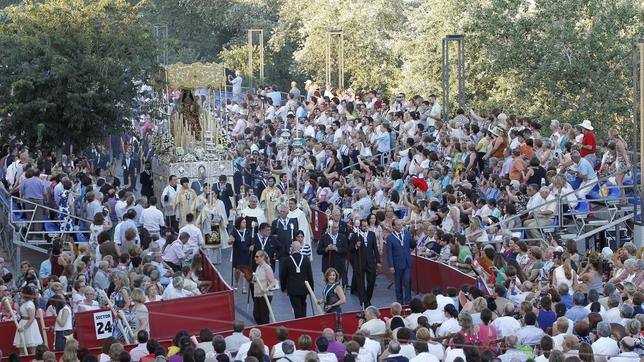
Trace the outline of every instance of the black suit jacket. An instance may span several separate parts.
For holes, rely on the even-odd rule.
[[[287,295],[300,296],[308,295],[308,291],[305,284],[307,280],[313,290],[314,284],[311,264],[309,258],[304,256],[299,253],[296,253],[280,259],[280,282],[281,290],[287,292]],[[301,260],[300,271],[298,274],[296,263],[299,264]],[[295,264],[291,258],[292,256],[295,261]]]
[[[134,187],[137,185],[134,185],[134,180],[136,176],[136,162],[134,158],[130,158],[129,165],[128,167],[125,157],[122,162],[123,174],[124,184],[127,184],[129,180],[130,181],[132,182],[132,187]]]
[[[375,272],[377,268],[377,265],[380,261],[380,255],[378,249],[375,233],[371,231],[367,231],[366,235],[367,241],[366,247],[363,237],[360,233],[353,233],[350,240],[349,247],[354,263],[353,266],[357,269],[359,264],[363,271],[370,272]],[[359,249],[355,249],[358,242],[360,243]]]
[[[346,236],[340,233],[338,235],[336,242],[337,251],[326,251],[326,247],[331,244],[333,244],[333,240],[329,234],[325,233],[318,244],[317,253],[322,256],[322,272],[324,273],[328,267],[334,267],[341,275],[344,271],[344,265],[346,261],[348,249],[348,241]]]
[[[293,242],[293,237],[299,229],[297,219],[292,218],[288,220],[286,229],[279,218],[274,220],[271,225],[271,234],[278,244],[280,249],[278,259],[289,256],[291,243]],[[294,227],[291,230],[291,225]]]
[[[153,185],[154,183],[151,170],[148,174],[145,170],[140,173],[140,182],[142,186],[141,190],[141,194],[148,197],[154,195],[154,190]]]
[[[233,187],[228,183],[222,188],[219,183],[215,183],[212,187],[212,191],[219,191],[219,198],[224,204],[226,211],[227,215],[230,215],[230,211],[232,208],[232,202],[230,198],[234,196]]]
[[[260,242],[259,235],[256,234],[255,237],[250,239],[248,246],[254,245],[254,249],[252,254],[253,258],[257,252],[257,251],[262,250],[266,251],[271,260],[271,264],[274,264],[275,258],[279,251],[279,248],[276,242],[272,236],[269,236],[263,249]],[[253,264],[253,270],[255,270],[257,266],[252,259],[251,263]],[[249,231],[251,229],[246,229]]]

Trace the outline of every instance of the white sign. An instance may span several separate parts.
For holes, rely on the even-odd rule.
[[[94,320],[94,324],[96,335],[97,340],[105,339],[112,336],[112,330],[113,326],[112,315],[111,311],[100,311],[102,312],[97,312],[93,314]]]

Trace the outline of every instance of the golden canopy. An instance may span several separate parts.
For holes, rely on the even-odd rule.
[[[226,86],[226,79],[223,65],[212,63],[198,63],[189,64],[179,63],[161,66],[162,78],[167,82],[167,86],[172,89],[185,89],[208,88],[217,88]]]

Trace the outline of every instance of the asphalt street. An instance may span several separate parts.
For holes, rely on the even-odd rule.
[[[372,304],[379,308],[389,306],[395,299],[395,294],[394,285],[389,281],[385,275],[381,274],[377,276],[376,283],[372,300]],[[295,318],[288,296],[280,290],[276,290],[273,297],[272,306],[275,317],[278,322]],[[236,317],[248,324],[255,324],[252,316],[253,304],[252,297],[249,302],[248,294],[244,294],[240,287],[235,293],[235,303]],[[323,274],[321,268],[321,256],[314,254],[312,262],[314,282],[314,291],[318,299],[322,299],[322,291],[324,287]],[[222,250],[222,258],[223,262],[215,265],[219,272],[229,285],[232,285],[230,256],[231,248]],[[349,289],[345,290],[346,300],[346,304],[341,307],[343,311],[354,311],[362,309],[357,295],[351,295]],[[313,315],[310,300],[310,298],[307,303],[307,316]],[[315,243],[312,248],[315,252]],[[279,262],[276,268],[279,269]]]

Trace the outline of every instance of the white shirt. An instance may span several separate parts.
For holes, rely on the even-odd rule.
[[[145,229],[146,229],[151,233],[159,232],[160,227],[165,227],[165,223],[163,213],[154,206],[152,205],[145,209],[141,213],[141,223]]]
[[[543,330],[532,325],[526,325],[518,330],[516,334],[518,340],[518,344],[524,344],[535,345],[540,343],[540,341],[544,334]]]
[[[637,362],[641,361],[640,356],[635,352],[622,352],[621,354],[615,357],[610,358],[609,362]]]
[[[166,288],[162,296],[163,301],[164,300],[168,300],[175,299],[192,296],[193,294],[190,292],[184,289],[177,290],[177,289],[173,286],[171,282]]]
[[[406,357],[411,360],[412,358],[416,357],[415,349],[414,349],[413,345],[409,344],[401,344],[400,355]]]
[[[177,190],[173,187],[168,184],[164,189],[161,196],[161,200],[163,207],[165,216],[172,216],[176,215],[176,211],[175,207]],[[166,194],[168,198],[167,202],[164,201]]]
[[[432,354],[427,352],[423,352],[410,359],[410,362],[439,362],[438,358]]]
[[[553,350],[556,350],[563,351],[563,347],[564,337],[569,333],[561,333],[554,336],[552,336],[553,342]]]
[[[123,222],[123,221],[120,222],[116,224],[114,231],[114,235],[113,240],[117,245],[121,245],[122,243],[121,236],[121,232],[120,232]]]
[[[242,77],[238,75],[235,78],[230,81],[230,82],[232,85],[232,90],[233,94],[237,95],[241,93],[242,87]]]
[[[622,319],[620,313],[619,307],[614,307],[604,312],[603,315],[600,311],[600,315],[601,313],[603,318],[602,320],[610,323],[620,323]],[[602,305],[602,309],[604,308]]]
[[[375,359],[381,354],[381,344],[377,341],[370,338],[365,338],[365,341],[364,348],[369,351],[373,354]]]
[[[163,254],[163,260],[170,262],[176,265],[181,265],[182,261],[186,256],[184,245],[180,240],[176,240],[166,248]]]
[[[593,352],[597,355],[603,355],[612,357],[616,356],[620,353],[620,349],[616,341],[609,337],[599,337],[596,341],[592,343],[591,348],[592,346]]]
[[[381,131],[383,132],[377,133],[376,143],[377,141],[377,148],[378,152],[384,153],[389,151],[390,149],[390,140],[389,133],[385,131]]]
[[[117,218],[120,222],[122,219],[127,207],[127,203],[123,200],[118,200],[115,205],[114,207]]]
[[[338,362],[337,356],[333,353],[326,352],[324,353],[320,353],[318,352],[317,354],[320,362]]]
[[[147,355],[149,354],[147,350],[147,342],[145,343],[140,343],[128,353],[130,353],[131,360],[134,362],[139,362],[142,357]]]
[[[437,336],[440,337],[446,336],[453,333],[457,333],[461,330],[461,326],[459,324],[457,319],[453,318],[449,318],[443,322],[437,330],[436,333]]]
[[[429,343],[428,344],[428,349],[429,353],[436,357],[438,360],[442,360],[445,354],[444,346],[440,343],[435,342],[431,342]]]
[[[204,245],[204,239],[202,231],[198,227],[191,223],[184,225],[179,231],[179,235],[184,232],[189,233],[190,237],[184,248],[185,251],[192,249],[193,251],[193,255],[196,255],[199,251],[200,246]]]
[[[445,355],[444,362],[453,362],[457,357],[461,357],[464,360],[466,360],[465,354],[463,349],[459,348],[458,349],[448,348]]]
[[[438,324],[442,323],[445,319],[445,313],[442,311],[438,309],[430,310],[432,309],[427,309],[422,315],[426,316],[430,325],[434,324]]]
[[[225,337],[226,347],[226,351],[229,352],[237,352],[239,349],[241,345],[250,341],[251,340],[247,337],[242,334],[244,333],[238,332],[232,332],[234,333],[229,336]]]
[[[381,335],[385,334],[386,330],[386,326],[384,321],[381,320],[376,318],[365,322],[365,324],[364,322],[360,328],[360,329],[364,329],[369,331],[372,336]]]
[[[413,313],[404,318],[409,329],[415,330],[417,328],[418,324],[417,320],[418,318],[419,317],[423,315],[424,314],[418,313]]]
[[[448,304],[452,304],[458,311],[458,307],[455,302],[453,298],[446,296],[441,295],[443,294],[437,294],[436,297],[438,307],[437,310],[444,314],[444,307]],[[442,319],[445,319],[444,315]]]
[[[512,335],[516,335],[517,331],[522,327],[518,320],[511,316],[503,316],[505,317],[500,317],[494,320],[491,324],[497,331],[497,337],[499,338],[508,336]]]

